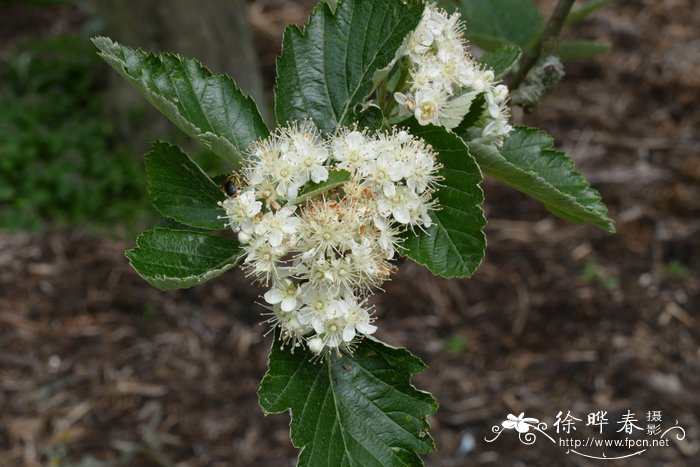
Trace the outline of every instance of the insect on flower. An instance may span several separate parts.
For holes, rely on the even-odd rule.
[[[234,173],[225,178],[220,186],[223,191],[225,192],[228,197],[235,197],[239,193],[240,189],[245,186],[243,180],[238,174]]]

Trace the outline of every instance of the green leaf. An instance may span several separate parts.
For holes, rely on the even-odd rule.
[[[258,392],[260,404],[266,414],[291,411],[291,443],[301,450],[298,463],[300,467],[320,467],[353,466],[362,467],[423,466],[418,454],[434,451],[433,439],[427,434],[429,426],[425,418],[437,410],[437,403],[430,394],[416,390],[410,383],[411,375],[427,368],[420,360],[405,350],[391,347],[373,339],[365,338],[357,347],[352,355],[344,355],[340,358],[331,357],[320,363],[312,361],[316,355],[307,350],[297,348],[294,353],[282,348],[279,339],[272,343],[268,370]]]
[[[467,132],[471,128],[477,125],[481,121],[484,114],[486,103],[484,94],[480,94],[472,103],[469,112],[464,117],[459,126],[451,130],[456,134],[461,135]]]
[[[569,26],[578,22],[593,12],[602,7],[607,5],[611,0],[591,0],[585,5],[577,9],[570,12],[565,21],[564,25]]]
[[[544,19],[539,9],[529,0],[462,0],[461,11],[467,22],[465,37],[480,46],[488,50],[492,50],[496,47],[508,43],[517,45],[523,50],[528,51],[534,44],[544,24]]]
[[[161,142],[157,142],[152,145],[151,151],[145,156],[145,166],[149,193],[156,209],[163,215],[184,224],[194,227],[212,230],[222,230],[225,223],[217,217],[225,213],[216,203],[225,198],[219,187],[183,152],[176,146]]]
[[[438,125],[446,128],[450,130],[459,127],[464,118],[470,111],[473,104],[478,98],[480,96],[477,91],[463,92],[462,94],[453,96],[451,100],[441,107],[441,111],[445,113],[439,117]]]
[[[331,190],[341,185],[350,180],[351,176],[350,172],[343,170],[330,170],[329,175],[327,180],[319,183],[310,182],[302,188],[295,202],[297,204],[301,203],[314,196]]]
[[[479,59],[479,62],[487,66],[493,70],[496,78],[498,79],[510,72],[517,64],[522,54],[522,50],[518,46],[511,44],[506,44],[493,51],[487,52]]]
[[[486,245],[486,239],[483,232],[486,222],[481,205],[484,199],[480,184],[482,180],[481,171],[463,141],[457,136],[439,127],[431,126],[421,127],[413,118],[408,128],[411,133],[425,140],[438,154],[438,160],[442,167],[440,174],[444,177],[435,195],[439,202],[439,209],[430,214],[434,224],[424,231],[418,230],[407,237],[403,245],[405,249],[404,254],[418,263],[426,266],[434,274],[446,277],[467,277],[472,275],[482,261]]]
[[[332,11],[335,11],[337,7],[338,1],[339,0],[324,0],[329,6]]]
[[[277,81],[275,89],[275,109],[278,123],[283,126],[286,122],[311,119],[318,128],[330,134],[340,125],[351,126],[356,106],[374,91],[373,77],[375,72],[390,64],[403,40],[417,25],[422,15],[423,4],[407,6],[400,0],[346,0],[338,2],[335,15],[325,2],[320,3],[313,12],[303,32],[296,26],[290,26],[285,30],[282,53],[277,62]]]
[[[373,132],[380,130],[384,124],[384,116],[381,109],[375,105],[370,105],[357,115],[357,122],[358,128],[362,129],[363,128]]]
[[[163,228],[171,230],[182,230],[193,231],[192,227],[181,223],[171,218],[167,217],[161,217],[155,225],[156,228]]]
[[[607,209],[601,200],[599,193],[589,185],[585,178],[576,171],[572,160],[564,153],[555,149],[553,139],[543,131],[525,127],[517,127],[499,151],[491,147],[475,143],[468,143],[469,148],[484,172],[541,201],[550,212],[564,219],[581,224],[591,224],[611,233],[615,231],[614,223],[607,215]]]
[[[229,238],[209,235],[200,232],[183,230],[174,230],[163,228],[156,228],[143,232],[137,239],[137,247],[124,253],[140,276],[152,285],[162,290],[168,290],[186,288],[202,283],[219,276],[237,264],[242,254],[238,241]]]
[[[253,100],[242,93],[230,77],[222,74],[213,74],[198,61],[169,54],[153,54],[123,46],[105,37],[97,37],[92,40],[100,50],[99,55],[137,89],[147,100],[164,114],[183,131],[200,142],[208,149],[239,167],[246,149],[256,140],[267,136],[269,132]]]
[[[559,47],[558,54],[562,61],[570,61],[579,60],[606,54],[609,53],[612,48],[612,44],[605,42],[580,40],[576,41],[562,42]]]

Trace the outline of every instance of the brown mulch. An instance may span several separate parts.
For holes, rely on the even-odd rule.
[[[700,454],[700,144],[698,11],[692,0],[621,0],[578,26],[572,35],[612,41],[616,49],[608,56],[571,65],[562,86],[531,115],[515,117],[551,132],[603,195],[618,226],[618,235],[608,235],[589,227],[570,225],[551,216],[536,202],[490,179],[485,182],[489,245],[485,262],[472,280],[443,280],[410,263],[404,264],[376,302],[380,339],[411,349],[430,366],[413,379],[417,387],[431,391],[442,404],[430,421],[439,451],[424,458],[427,466],[578,466],[601,465],[540,442],[526,447],[507,434],[491,445],[483,441],[508,413],[522,413],[551,423],[559,409],[579,415],[606,409],[613,419],[630,409],[640,417],[649,410],[662,410],[666,426],[678,422],[688,434],[665,448],[651,449],[629,464],[637,466],[694,466]],[[91,466],[292,466],[297,454],[288,441],[288,415],[262,416],[255,391],[265,369],[269,339],[260,323],[259,293],[238,270],[191,290],[163,293],[148,286],[129,267],[122,254],[133,242],[93,236],[76,229],[37,234],[0,234],[0,466],[74,465]],[[269,0],[260,15],[271,15],[286,2]],[[279,34],[277,16],[275,26],[256,24],[259,34]]]

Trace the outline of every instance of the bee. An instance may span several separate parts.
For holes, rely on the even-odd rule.
[[[244,185],[243,181],[239,175],[234,173],[224,179],[221,183],[221,189],[225,192],[227,196],[231,197],[235,197]]]

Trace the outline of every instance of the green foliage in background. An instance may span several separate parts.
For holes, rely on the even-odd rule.
[[[101,114],[100,85],[95,66],[98,61],[86,40],[78,36],[61,36],[48,39],[27,41],[14,48],[0,65],[0,200],[0,228],[12,230],[24,228],[39,229],[49,221],[61,224],[87,223],[95,227],[116,222],[134,223],[151,212],[147,205],[141,163],[120,148],[111,125]]]
[[[446,6],[459,9],[467,22],[466,38],[489,52],[505,45],[517,46],[526,53],[532,51],[545,26],[545,17],[532,0],[445,0]],[[609,52],[611,44],[604,42],[578,40],[560,42],[558,53],[562,61],[578,60],[596,56]],[[573,10],[567,17],[564,25],[569,26],[580,21],[590,14],[609,3],[611,0],[591,0],[581,3],[580,7]]]

